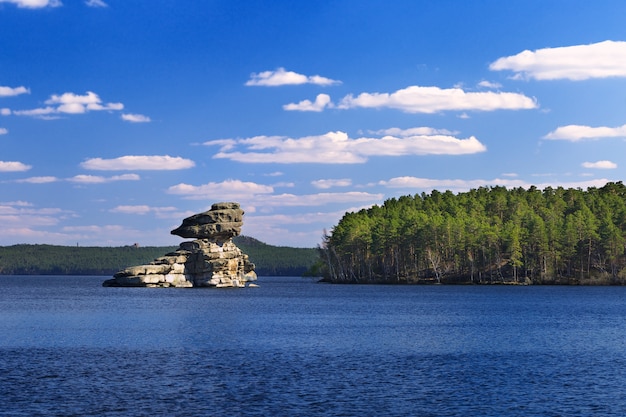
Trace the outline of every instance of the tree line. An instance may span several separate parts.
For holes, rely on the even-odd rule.
[[[337,283],[515,283],[540,284],[626,284],[626,187],[620,182],[611,182],[600,188],[592,187],[586,190],[560,187],[540,190],[533,186],[528,188],[483,187],[460,193],[434,191],[417,195],[388,199],[381,205],[346,214],[330,232],[325,234],[319,249],[325,280]]]
[[[146,264],[157,258],[174,251],[178,247],[142,247],[133,245],[120,247],[79,247],[38,244],[19,244],[15,245],[0,247],[0,275],[112,275],[120,270],[129,266]],[[257,274],[261,276],[301,276],[317,261],[318,255],[315,248],[294,248],[269,245],[250,237],[238,236],[233,240],[255,265]]]

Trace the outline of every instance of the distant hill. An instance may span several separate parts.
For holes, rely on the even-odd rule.
[[[80,247],[37,244],[20,244],[9,246],[0,246],[0,275],[111,275],[125,267],[144,264],[177,249],[177,247],[142,247],[136,246],[110,247]],[[239,236],[233,240],[255,265],[257,274],[261,276],[275,275],[280,276],[301,276],[315,264],[318,258],[318,254],[316,248],[294,248],[269,245],[251,237]]]

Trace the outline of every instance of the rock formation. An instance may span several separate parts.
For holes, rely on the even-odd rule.
[[[247,282],[256,280],[254,266],[236,245],[232,242],[232,238],[240,234],[244,213],[238,203],[214,203],[210,210],[184,219],[181,226],[170,232],[184,238],[196,239],[182,243],[177,250],[158,258],[146,265],[128,267],[116,273],[113,278],[104,282],[102,286],[176,287],[244,287]]]

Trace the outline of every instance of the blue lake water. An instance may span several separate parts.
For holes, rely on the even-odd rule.
[[[183,289],[103,288],[100,283],[108,277],[82,277],[0,276],[0,416],[527,416],[626,416],[626,287],[409,286],[365,286],[320,284],[301,278],[260,277],[259,288],[231,289]]]

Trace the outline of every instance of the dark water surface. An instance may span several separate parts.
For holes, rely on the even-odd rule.
[[[319,284],[300,278],[260,277],[257,288],[221,290],[190,289],[103,288],[99,285],[107,277],[28,277],[0,276],[0,416],[411,416],[626,416],[626,287],[357,286]]]

